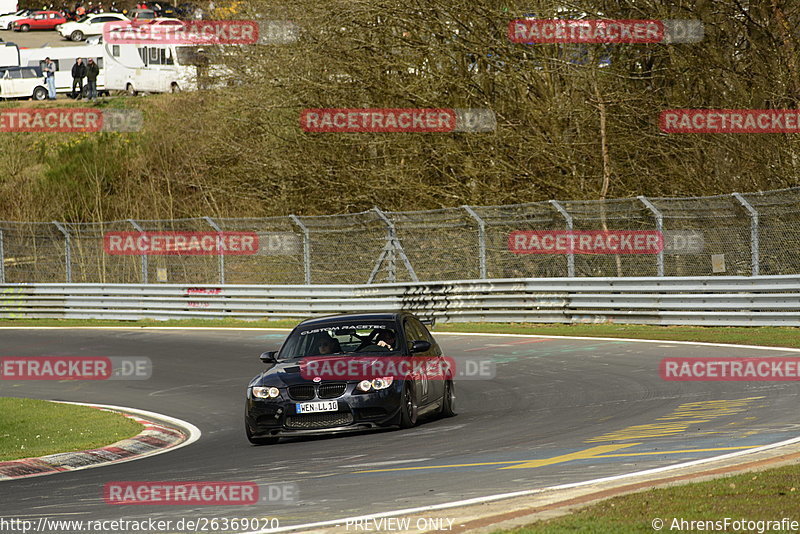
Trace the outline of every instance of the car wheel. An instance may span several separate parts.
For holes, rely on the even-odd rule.
[[[181,91],[180,87],[177,83],[173,82],[170,87],[171,94],[172,93],[180,93]]]
[[[409,428],[414,426],[417,424],[418,414],[418,407],[416,397],[413,386],[407,382],[403,392],[402,401],[400,423],[401,428]]]
[[[257,445],[268,445],[277,444],[280,438],[276,437],[267,437],[257,438],[253,436],[247,423],[245,423],[245,427],[246,433],[247,438],[250,443]]]
[[[32,96],[34,100],[41,101],[48,99],[48,92],[46,88],[38,86],[34,90]]]
[[[455,390],[453,381],[449,378],[445,383],[445,388],[441,413],[440,411],[442,417],[451,417],[456,415],[455,406]]]
[[[137,95],[137,91],[136,91],[131,83],[128,83],[126,86],[126,91],[129,96],[135,96]]]
[[[24,32],[28,32],[30,30],[30,26],[27,24],[25,24],[20,27],[20,31]]]
[[[84,38],[84,34],[83,32],[79,30],[74,30],[70,35],[70,39],[73,41],[82,41]]]

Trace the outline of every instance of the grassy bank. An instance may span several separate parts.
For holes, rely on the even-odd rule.
[[[17,398],[0,398],[0,461],[39,456],[62,452],[78,451],[100,447],[137,435],[144,428],[140,424],[122,415],[89,407],[55,403],[40,400]]]
[[[694,528],[681,527],[674,520],[696,521],[753,520],[770,520],[779,521],[783,518],[798,520],[797,513],[800,496],[800,466],[794,465],[759,472],[739,474],[709,481],[653,490],[613,498],[563,517],[511,530],[497,531],[506,534],[550,534],[573,533],[653,533],[657,530],[654,526],[662,525],[659,530],[691,532],[712,529],[695,524]],[[759,527],[736,529],[730,526],[713,529],[720,532],[758,531]],[[784,532],[792,531],[784,528],[761,529],[761,531]]]

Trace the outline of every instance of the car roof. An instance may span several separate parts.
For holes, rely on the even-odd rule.
[[[333,322],[349,321],[356,322],[366,322],[375,320],[384,321],[395,321],[404,315],[410,315],[406,312],[378,312],[374,313],[354,313],[333,315],[308,319],[300,323],[304,327]]]

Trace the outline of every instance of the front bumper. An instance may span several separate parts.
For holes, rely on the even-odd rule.
[[[274,399],[253,398],[251,388],[247,390],[245,421],[253,437],[297,436],[360,431],[390,426],[394,425],[400,409],[402,396],[402,381],[383,390],[366,393],[354,393],[356,383],[348,383],[343,394],[333,399],[317,397],[300,400],[290,397],[287,388],[281,387],[281,397]],[[305,402],[317,402],[323,400],[336,400],[338,406],[337,411],[300,414],[296,412],[297,404]]]

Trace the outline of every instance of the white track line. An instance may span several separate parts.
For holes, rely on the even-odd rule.
[[[433,336],[470,336],[531,338],[581,340],[619,341],[645,343],[662,343],[684,345],[708,346],[728,348],[741,348],[761,350],[800,352],[800,348],[763,346],[719,343],[653,339],[622,338],[612,337],[573,336],[534,334],[513,334],[469,332],[452,332],[432,331]],[[240,327],[177,327],[155,326],[24,326],[18,327],[0,326],[0,330],[25,330],[80,329],[119,330],[198,330],[221,331],[270,331],[289,332],[292,328]]]

